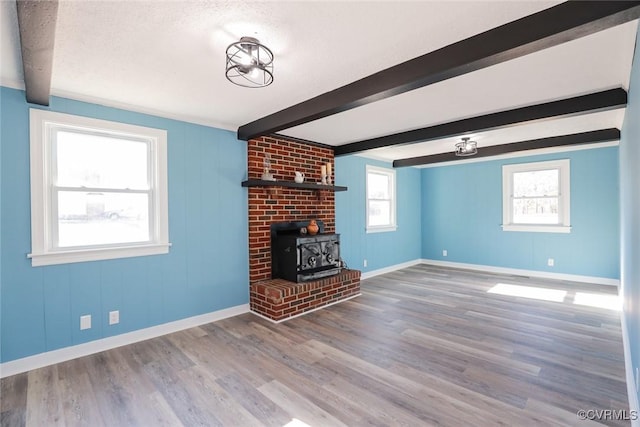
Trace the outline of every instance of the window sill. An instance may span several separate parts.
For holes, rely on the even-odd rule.
[[[572,228],[571,226],[545,225],[502,225],[503,231],[528,232],[556,233],[570,233]]]
[[[367,234],[371,233],[392,232],[397,230],[397,226],[393,225],[395,226],[374,227],[370,227],[366,228],[366,232]]]
[[[164,244],[152,244],[140,246],[122,247],[78,250],[68,251],[60,251],[36,254],[28,254],[27,257],[31,259],[32,267],[72,263],[113,259],[134,257],[154,255],[165,254],[169,252],[170,243]]]

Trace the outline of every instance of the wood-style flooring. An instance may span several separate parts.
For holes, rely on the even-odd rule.
[[[501,275],[421,265],[362,281],[362,296],[276,325],[251,314],[247,314],[2,379],[1,384],[1,426],[314,426],[482,426],[505,425],[512,426],[601,425],[593,421],[580,421],[576,413],[580,410],[628,410],[619,311],[574,304],[577,293],[598,294],[601,301],[617,292],[614,287]],[[486,292],[498,283],[567,291],[562,302],[552,302]],[[602,420],[603,425],[629,425],[628,421]]]

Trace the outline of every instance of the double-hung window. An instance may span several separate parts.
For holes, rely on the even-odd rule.
[[[522,164],[503,165],[503,230],[508,231],[523,231],[569,233],[571,228],[570,223],[570,163],[568,159]]]
[[[168,229],[166,131],[34,109],[30,109],[32,252],[29,256],[35,266],[168,253]]]
[[[396,224],[395,171],[391,169],[383,168],[367,165],[366,170],[366,192],[367,196],[366,205],[366,229],[368,233],[390,231],[396,230]]]

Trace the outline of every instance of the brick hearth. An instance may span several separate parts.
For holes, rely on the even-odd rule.
[[[344,269],[337,275],[313,281],[301,283],[296,283],[280,279],[274,279],[257,282],[251,285],[250,304],[251,310],[273,320],[278,321],[342,300],[355,296],[360,294],[360,271]]]
[[[332,191],[296,188],[274,187],[249,187],[248,191],[249,225],[249,277],[251,289],[251,309],[274,320],[279,320],[358,294],[360,271],[346,270],[336,276],[315,281],[297,284],[280,279],[271,279],[271,246],[270,227],[272,223],[307,221],[311,219],[323,220],[326,234],[335,232],[335,197]],[[269,155],[271,162],[271,172],[277,181],[293,181],[295,171],[303,172],[306,176],[306,182],[320,182],[320,167],[329,162],[334,163],[333,149],[272,137],[262,137],[248,141],[248,179],[260,179],[263,172],[263,163],[265,156]],[[271,289],[271,292],[290,292],[286,297],[288,301],[275,304],[257,297],[264,294],[256,289]],[[295,307],[290,305],[293,296],[305,293],[307,288],[314,290],[313,299],[303,302],[296,301]],[[309,299],[311,295],[300,298]]]

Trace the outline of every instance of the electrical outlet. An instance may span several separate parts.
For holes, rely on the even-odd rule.
[[[367,259],[364,259],[363,262],[363,267],[367,267]]]
[[[109,325],[118,324],[119,322],[119,311],[117,310],[115,311],[110,311],[109,314]]]
[[[80,317],[80,330],[84,330],[92,328],[91,327],[91,315],[84,315]]]
[[[447,257],[448,255],[448,251],[445,249],[442,250],[442,255],[443,257]]]
[[[549,267],[553,267],[555,262],[553,258],[548,258],[547,264]]]

